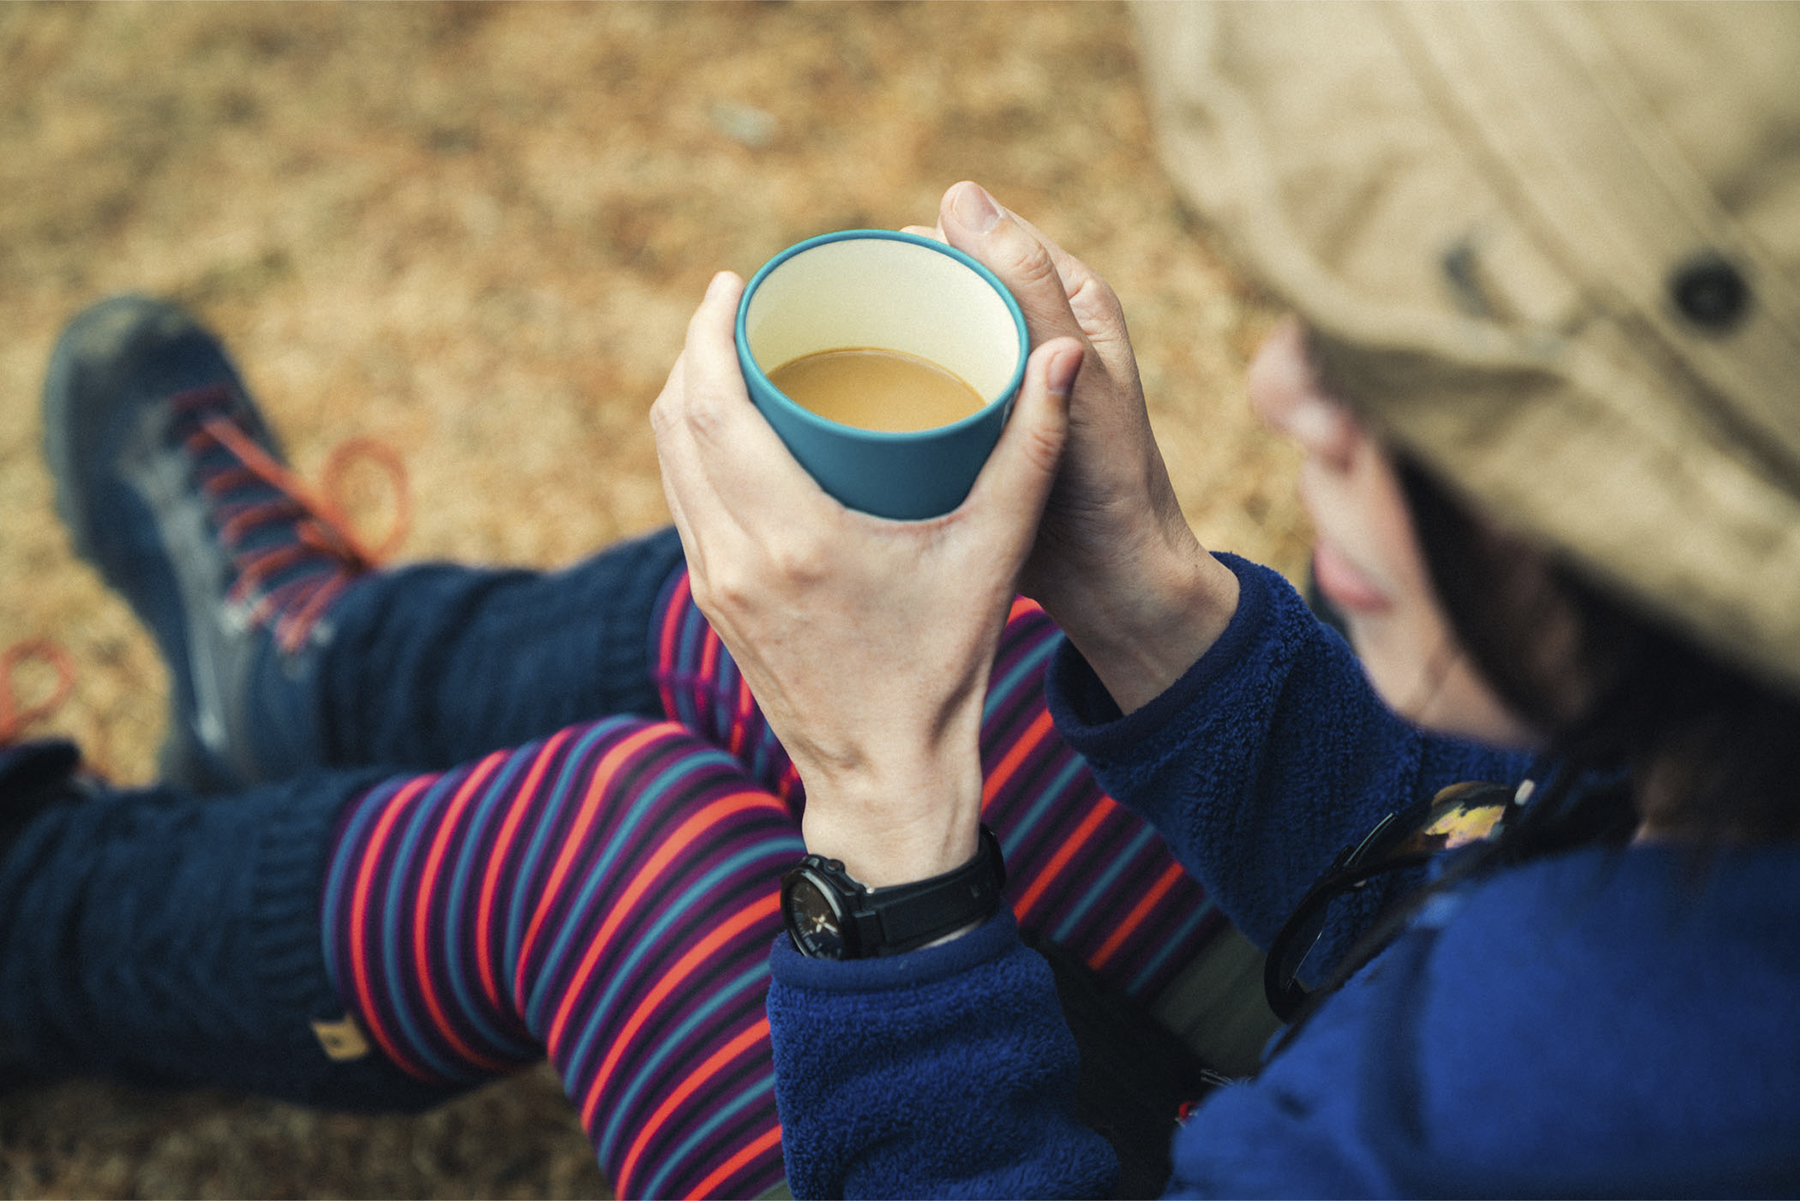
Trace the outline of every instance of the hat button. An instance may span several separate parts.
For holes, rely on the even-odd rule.
[[[1709,334],[1720,334],[1728,331],[1740,322],[1749,305],[1750,293],[1748,284],[1736,267],[1715,253],[1708,251],[1697,256],[1676,270],[1670,281],[1671,294],[1677,308],[1687,320]]]

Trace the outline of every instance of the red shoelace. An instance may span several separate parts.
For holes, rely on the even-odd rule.
[[[295,473],[272,457],[219,409],[230,402],[231,391],[220,384],[177,396],[175,409],[194,414],[196,425],[183,446],[198,462],[212,441],[230,453],[240,465],[206,473],[200,485],[216,503],[244,485],[260,481],[280,494],[268,501],[240,509],[221,523],[218,534],[235,558],[238,574],[226,598],[236,604],[254,596],[249,620],[258,625],[269,625],[277,645],[290,654],[302,645],[318,618],[354,577],[378,565],[402,543],[411,524],[411,507],[404,465],[392,448],[369,438],[350,438],[335,446],[322,470],[322,491],[315,493]],[[379,544],[371,548],[357,537],[343,507],[335,500],[350,465],[360,459],[375,463],[386,473],[393,488],[395,516],[392,527]],[[239,549],[240,541],[254,528],[276,520],[293,521],[295,541],[265,548]],[[278,587],[267,587],[273,575],[320,555],[337,568],[323,577],[308,576]]]
[[[239,512],[219,532],[238,560],[241,575],[228,597],[237,601],[255,591],[272,574],[314,552],[335,561],[339,568],[321,583],[308,582],[310,593],[300,597],[272,591],[259,596],[251,617],[261,625],[276,608],[282,608],[271,634],[290,653],[304,641],[314,622],[350,579],[378,565],[397,549],[409,530],[412,510],[403,460],[391,447],[370,438],[349,438],[335,446],[322,469],[322,490],[317,494],[222,415],[202,414],[192,438],[211,438],[238,458],[243,467],[215,472],[202,484],[215,499],[255,477],[282,493],[282,499]],[[0,749],[20,741],[29,729],[51,718],[73,695],[77,673],[75,659],[59,642],[45,636],[19,640],[0,652]],[[394,487],[394,524],[380,543],[372,548],[357,538],[344,508],[336,501],[349,466],[363,458],[380,466]],[[249,528],[277,517],[295,517],[297,542],[260,551],[236,551],[234,544]],[[41,691],[21,683],[20,669],[33,660],[53,673],[54,681],[46,695],[26,700],[26,690]],[[188,395],[177,402],[214,404],[216,397]],[[285,606],[300,602],[291,613]]]
[[[38,637],[17,641],[0,653],[0,749],[20,740],[27,729],[57,712],[73,693],[76,675],[74,660],[60,644],[49,638]],[[33,702],[24,702],[18,674],[22,664],[35,659],[55,672],[55,683],[49,695]]]

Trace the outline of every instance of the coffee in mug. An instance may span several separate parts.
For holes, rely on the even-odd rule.
[[[888,432],[910,432],[948,425],[971,415],[983,407],[983,398],[972,386],[951,371],[926,359],[905,352],[872,347],[832,349],[800,356],[768,372],[769,379],[787,398],[823,418],[856,428]]]
[[[891,520],[920,520],[949,513],[965,499],[1000,434],[1022,381],[1029,345],[1023,312],[1001,282],[976,260],[937,240],[896,231],[852,230],[815,237],[781,252],[756,272],[745,288],[736,321],[736,349],[748,395],[795,458],[828,494],[850,508]]]

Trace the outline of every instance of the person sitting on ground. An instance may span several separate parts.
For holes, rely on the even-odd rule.
[[[801,883],[815,893],[954,880],[991,870],[976,733],[992,648],[1018,585],[1067,633],[1049,670],[1050,713],[1111,794],[1147,818],[1242,930],[1269,948],[1269,995],[1296,1020],[1256,1075],[1207,1095],[1174,1134],[1172,1195],[1791,1195],[1800,1188],[1800,261],[1800,6],[1332,5],[1145,6],[1145,49],[1170,168],[1259,279],[1299,311],[1260,351],[1250,379],[1255,407],[1306,453],[1299,488],[1317,527],[1316,578],[1344,615],[1358,659],[1272,571],[1201,548],[1181,518],[1150,432],[1120,306],[1096,274],[971,183],[952,190],[938,234],[989,264],[1019,294],[1038,350],[999,454],[960,511],[908,529],[845,513],[820,495],[750,407],[732,347],[736,277],[715,279],[652,418],[698,605],[732,652],[809,789],[802,829],[815,877],[834,859],[853,882]],[[1076,1054],[1043,962],[1022,944],[1006,906],[969,904],[964,925],[937,944],[883,957],[847,957],[799,920],[773,952],[769,1011],[789,1182],[798,1196],[1099,1196],[1116,1186],[1112,1149],[1076,1118]]]
[[[80,1074],[157,1087],[227,1087],[338,1110],[419,1110],[547,1056],[557,1070],[618,1196],[761,1196],[784,1180],[764,1000],[780,873],[799,856],[804,786],[732,659],[692,603],[678,536],[663,529],[555,573],[428,563],[384,569],[292,479],[269,426],[219,341],[187,312],[161,301],[129,296],[103,301],[74,319],[57,342],[45,386],[45,448],[71,540],[147,625],[171,670],[170,719],[156,788],[118,788],[81,769],[78,748],[56,739],[0,747],[0,1053],[13,1083]],[[982,725],[989,818],[1013,867],[1006,894],[1024,927],[1139,1018],[1233,950],[1224,920],[1145,822],[1106,798],[1044,711],[1043,672],[1061,637],[1036,605],[1019,602],[995,645]],[[1169,1036],[1157,1054],[1198,1082],[1204,1066],[1184,1045]],[[1232,1047],[1202,1043],[1222,1063],[1266,1025],[1252,1016]]]

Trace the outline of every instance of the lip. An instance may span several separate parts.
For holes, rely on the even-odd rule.
[[[1341,610],[1360,613],[1376,613],[1388,610],[1392,604],[1391,598],[1364,574],[1345,553],[1329,540],[1319,539],[1314,546],[1313,567],[1315,583],[1326,598]]]

